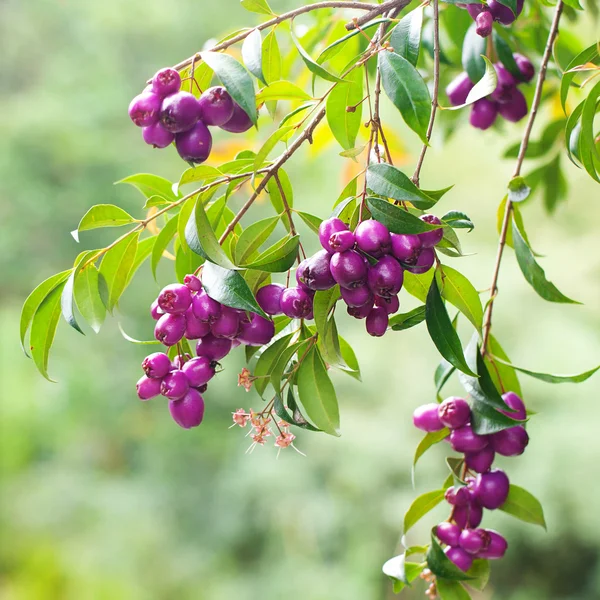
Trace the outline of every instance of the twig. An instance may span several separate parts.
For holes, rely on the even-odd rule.
[[[291,234],[295,236],[297,234],[288,202],[279,177],[277,171],[274,175],[274,178],[279,190],[287,217],[289,222]]]
[[[396,0],[391,2],[386,2],[371,10],[361,17],[354,20],[346,25],[346,29],[350,31],[360,27],[381,14],[389,10],[395,9],[400,10],[409,4],[411,0]]]

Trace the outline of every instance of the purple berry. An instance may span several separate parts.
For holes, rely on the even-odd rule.
[[[359,249],[368,254],[376,258],[383,256],[391,251],[391,238],[390,233],[386,226],[375,220],[372,219],[359,223],[354,232],[356,243]]]
[[[479,99],[472,106],[470,116],[470,123],[472,126],[482,130],[486,130],[494,124],[498,113],[498,105],[494,102],[491,101],[486,98]]]
[[[336,252],[344,252],[353,248],[355,244],[355,236],[353,232],[348,230],[346,231],[342,231],[332,234],[329,240],[329,247]]]
[[[196,317],[202,321],[212,323],[221,315],[222,305],[217,301],[209,297],[206,292],[202,291],[192,298],[192,309]]]
[[[528,109],[526,98],[518,88],[514,87],[511,91],[509,98],[502,104],[498,105],[498,111],[502,117],[511,122],[518,122],[527,115]]]
[[[348,288],[360,287],[366,282],[367,276],[367,267],[363,258],[359,253],[353,250],[349,250],[342,253],[336,253],[332,256],[330,264],[330,270],[334,279],[341,287]]]
[[[493,27],[493,21],[494,19],[492,13],[488,10],[484,10],[475,18],[476,28],[476,33],[481,37],[488,37],[492,33]]]
[[[236,103],[234,103],[234,108],[232,117],[224,124],[219,127],[224,130],[233,133],[242,133],[250,129],[253,125],[252,121],[245,111]]]
[[[354,307],[356,308],[364,306],[370,303],[371,308],[373,305],[374,298],[373,294],[367,285],[361,286],[349,289],[345,288],[340,288],[342,298],[349,307]]]
[[[524,2],[521,0],[517,0],[516,15],[513,12],[509,7],[502,4],[496,0],[488,0],[488,7],[492,15],[494,20],[504,25],[509,25],[513,23],[522,11]]]
[[[405,235],[391,233],[391,251],[394,257],[402,263],[406,265],[416,265],[419,256],[422,248],[422,242],[419,236],[409,234]]]
[[[367,281],[371,290],[375,295],[383,297],[392,297],[399,293],[402,287],[404,275],[402,267],[394,257],[390,256],[384,256],[379,260],[377,264],[368,268]]]
[[[507,475],[501,470],[497,469],[487,473],[479,474],[476,479],[473,489],[474,496],[478,503],[485,508],[492,510],[496,509],[503,505],[508,496],[510,484]]]
[[[321,244],[324,249],[331,253],[338,251],[330,245],[330,239],[334,234],[349,231],[348,226],[341,220],[337,218],[331,218],[321,222],[319,229],[319,239]]]
[[[459,542],[459,537],[461,533],[460,528],[456,525],[452,523],[447,522],[439,523],[436,529],[436,536],[438,537],[439,541],[450,546],[454,547],[458,546]]]
[[[162,289],[157,299],[159,307],[166,313],[175,314],[185,313],[191,304],[192,298],[190,290],[187,286],[180,284],[171,284]]]
[[[451,432],[449,440],[452,447],[455,451],[464,453],[467,452],[477,452],[488,446],[488,438],[475,434],[470,425],[465,425],[465,426],[455,429]]]
[[[331,256],[326,250],[321,250],[314,255],[302,261],[298,267],[296,274],[296,279],[299,285],[304,286],[312,290],[327,290],[334,286],[336,283],[331,274],[330,266]]]
[[[175,140],[175,134],[172,133],[163,128],[161,124],[157,122],[149,126],[143,128],[142,132],[142,136],[145,142],[155,148],[164,148],[170,145]]]
[[[200,108],[197,100],[190,92],[180,91],[166,97],[163,101],[160,113],[160,121],[165,129],[173,133],[178,133],[186,131],[192,128],[198,120],[200,115]]]
[[[417,259],[416,264],[412,266],[406,264],[406,270],[414,274],[421,274],[425,273],[430,270],[435,262],[435,253],[433,248],[423,248],[420,253]]]
[[[161,384],[161,379],[150,378],[146,376],[142,376],[138,381],[136,385],[137,393],[140,400],[147,400],[155,397],[160,394]]]
[[[196,347],[196,352],[199,357],[204,356],[212,360],[218,361],[224,358],[228,354],[232,347],[232,340],[225,338],[218,338],[211,334],[208,335],[199,340]]]
[[[142,363],[142,368],[147,377],[161,379],[171,371],[171,361],[167,355],[161,352],[157,352],[150,355],[145,358]]]
[[[523,55],[516,52],[513,56],[518,67],[525,81],[526,82],[530,82],[533,78],[535,74],[535,69],[533,65],[529,59]]]
[[[389,317],[385,308],[377,306],[374,306],[369,313],[366,319],[366,329],[368,334],[375,337],[381,337],[386,333],[389,322]]]
[[[363,319],[367,318],[370,313],[373,306],[372,301],[360,307],[354,307],[348,306],[347,313],[351,316],[357,319]]]
[[[202,291],[202,285],[200,279],[196,275],[192,274],[187,274],[184,278],[184,284],[193,292],[198,292]]]
[[[428,432],[432,432],[439,431],[445,427],[439,419],[438,410],[439,405],[436,403],[431,403],[418,407],[413,414],[413,423],[416,428]]]
[[[465,572],[471,568],[473,561],[473,557],[461,548],[457,547],[447,547],[444,551],[448,558],[452,562],[461,570]]]
[[[474,86],[466,72],[463,72],[450,82],[450,83],[446,88],[446,94],[452,106],[458,106],[464,104],[470,91]]]
[[[478,473],[486,473],[491,467],[495,457],[495,453],[491,445],[477,452],[465,454],[465,465],[471,470]]]
[[[265,318],[257,314],[251,313],[249,322],[243,320],[241,327],[241,331],[239,336],[239,340],[246,345],[255,346],[261,346],[267,344],[273,337],[275,333],[275,327],[273,321]]]
[[[491,445],[496,452],[503,456],[517,456],[523,454],[529,442],[529,437],[526,430],[521,426],[515,426],[490,435]]]
[[[200,425],[202,421],[204,413],[204,401],[200,392],[192,388],[190,388],[185,396],[179,400],[173,400],[169,402],[169,409],[172,417],[178,425],[185,429],[189,429]]]
[[[190,354],[189,353],[185,353],[181,355],[179,354],[174,357],[172,365],[173,365],[172,369],[170,370],[177,370],[182,369],[183,365],[187,362],[192,358]]]
[[[134,97],[129,106],[129,115],[134,124],[140,127],[147,127],[157,123],[159,117],[159,113],[161,109],[161,98],[157,95],[151,92],[144,92]]]
[[[198,100],[200,107],[200,117],[205,124],[209,126],[222,126],[232,118],[234,110],[234,102],[230,95],[224,87],[220,86],[216,86],[208,89],[203,92]]]
[[[151,305],[151,315],[154,320],[159,320],[165,313],[160,307],[158,304],[158,300],[155,300]]]
[[[469,554],[477,554],[490,544],[490,536],[486,530],[482,529],[467,529],[460,532],[459,543],[460,547]]]
[[[464,399],[457,397],[450,397],[443,401],[439,406],[439,417],[444,426],[451,429],[455,429],[465,426],[470,420],[471,412],[469,404]]]
[[[186,329],[184,335],[185,338],[189,340],[194,340],[202,338],[210,332],[210,324],[198,319],[193,312],[191,306],[186,312]]]
[[[216,362],[204,356],[191,359],[182,366],[182,371],[188,380],[189,386],[197,388],[207,383],[211,380],[215,373]]]
[[[291,287],[284,290],[281,295],[280,302],[280,306],[283,313],[290,318],[303,319],[309,318],[313,310],[313,296],[301,287]]]
[[[469,14],[474,21],[478,15],[485,11],[489,10],[485,3],[471,3],[466,5],[466,8]]]
[[[484,559],[498,559],[503,558],[508,547],[508,544],[505,538],[500,534],[493,530],[485,530],[489,537],[489,543],[478,553],[477,557]]]
[[[465,506],[472,501],[472,495],[470,491],[467,487],[463,487],[455,488],[454,486],[450,486],[445,493],[445,498],[448,503],[454,506]]]
[[[184,314],[164,314],[157,322],[155,328],[155,338],[166,346],[173,346],[183,338],[187,326],[186,319]]]
[[[181,86],[181,78],[179,72],[171,68],[163,68],[155,74],[152,80],[152,91],[162,98],[175,93],[179,91]]]
[[[527,413],[525,405],[523,401],[516,393],[512,392],[508,392],[501,395],[504,401],[513,411],[504,410],[500,412],[515,419],[520,420],[525,420],[527,416]]]
[[[166,397],[172,400],[181,399],[187,392],[189,388],[189,382],[182,370],[173,370],[162,380],[161,387],[161,394]]]
[[[483,510],[480,504],[472,500],[465,505],[457,506],[456,505],[453,511],[452,517],[455,522],[461,529],[478,527],[482,520],[483,516]]]
[[[437,229],[418,234],[420,240],[423,248],[432,248],[438,244],[442,240],[444,233],[441,227]],[[431,214],[426,214],[419,217],[422,221],[430,225],[441,226],[442,222],[439,218]]]
[[[211,332],[215,337],[219,337],[232,339],[238,335],[241,327],[240,318],[238,311],[227,306],[222,306],[221,314],[211,325]]]
[[[387,314],[390,315],[394,314],[398,311],[400,306],[399,297],[396,295],[388,297],[375,296],[375,304],[377,307],[381,307],[385,309]]]
[[[286,287],[280,284],[269,284],[259,289],[256,295],[256,299],[259,305],[266,314],[273,315],[277,315],[281,314],[280,298],[285,288]]]
[[[517,83],[513,75],[500,63],[496,63],[494,66],[497,74],[497,85],[494,91],[491,95],[492,99],[500,103],[505,103],[511,101],[512,95]]]
[[[202,121],[198,121],[192,128],[176,135],[175,144],[180,157],[187,162],[198,163],[204,163],[208,158],[212,148],[212,135],[206,126]]]

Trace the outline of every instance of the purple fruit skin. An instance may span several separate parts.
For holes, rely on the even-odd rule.
[[[450,82],[450,83],[446,88],[446,94],[452,106],[458,106],[464,104],[470,91],[474,86],[466,72],[463,72]]]
[[[150,310],[152,318],[156,321],[160,319],[160,317],[164,315],[165,313],[159,306],[158,304],[158,300],[155,300],[151,305]]]
[[[503,558],[508,548],[508,544],[505,538],[497,532],[493,530],[485,530],[489,537],[489,543],[483,550],[478,553],[477,557],[484,559],[498,559]]]
[[[200,292],[202,289],[202,285],[200,279],[196,275],[192,274],[187,274],[184,278],[184,284],[193,292]]]
[[[467,10],[470,16],[475,20],[478,15],[485,11],[489,10],[486,4],[480,3],[472,3],[466,5]]]
[[[187,326],[186,319],[184,314],[164,314],[157,322],[155,328],[155,338],[166,346],[173,346],[183,338]]]
[[[162,289],[157,299],[159,307],[166,313],[175,314],[180,314],[185,313],[191,304],[192,298],[190,290],[187,286],[180,284],[171,284]]]
[[[450,486],[445,493],[445,498],[448,503],[454,506],[465,506],[472,501],[472,495],[470,491],[467,487],[459,487],[457,490],[454,486]]]
[[[495,453],[492,447],[488,446],[478,452],[465,454],[465,465],[471,470],[477,473],[486,473],[491,467],[495,458]]]
[[[223,305],[220,317],[211,324],[211,333],[216,337],[222,337],[231,339],[237,337],[240,331],[241,326],[240,319],[240,314],[234,309]]]
[[[375,337],[381,337],[386,333],[389,322],[388,314],[385,308],[375,306],[377,307],[372,308],[366,319],[366,329],[368,334]]]
[[[444,426],[439,418],[438,411],[438,403],[430,403],[421,406],[416,409],[413,414],[413,423],[415,427],[423,431],[430,432],[438,431],[444,428]]]
[[[209,334],[197,342],[196,348],[196,352],[199,357],[204,356],[212,360],[217,361],[223,359],[228,354],[232,347],[232,340],[225,338],[218,338],[210,334]]]
[[[525,405],[522,399],[518,395],[513,392],[507,392],[502,395],[504,401],[514,412],[505,410],[500,412],[515,419],[520,420],[525,420],[527,417],[527,413]]]
[[[215,368],[216,364],[207,357],[202,356],[191,359],[182,366],[182,371],[186,377],[190,386],[196,388],[201,386],[209,382],[215,374]]]
[[[221,314],[222,306],[219,302],[211,298],[204,292],[201,292],[192,298],[192,309],[196,317],[202,321],[210,323],[214,322]]]
[[[318,234],[320,242],[323,248],[330,253],[333,253],[337,251],[330,245],[330,240],[331,236],[337,233],[348,231],[348,226],[341,220],[337,218],[332,218],[324,220],[320,225]]]
[[[353,248],[356,242],[354,233],[348,230],[349,231],[342,231],[332,234],[329,240],[329,247],[336,252],[344,252]]]
[[[366,282],[367,274],[367,266],[361,255],[352,249],[342,253],[337,253],[332,256],[330,264],[330,271],[334,279],[341,287],[350,288],[358,287],[362,285]]]
[[[448,558],[461,570],[465,572],[471,568],[473,561],[473,557],[461,548],[455,547],[447,547],[444,551]]]
[[[140,400],[148,400],[157,396],[160,394],[161,384],[162,380],[150,378],[146,376],[142,376],[138,381],[136,385],[137,394]]]
[[[203,419],[205,405],[203,397],[197,390],[190,388],[187,393],[182,399],[169,402],[169,408],[171,416],[179,426],[185,429],[189,429],[200,425]]]
[[[443,228],[438,229],[418,234],[420,240],[423,248],[432,248],[438,244],[443,239]],[[420,217],[421,220],[431,225],[443,225],[440,219],[434,215],[426,214]]]
[[[535,74],[535,67],[527,57],[516,52],[513,56],[518,67],[525,81],[526,82],[530,82],[533,78]]]
[[[298,267],[296,274],[297,283],[314,291],[325,290],[332,288],[336,283],[331,273],[330,267],[331,255],[325,250],[321,250],[314,255],[302,261]]]
[[[163,68],[154,75],[152,81],[152,91],[162,98],[175,93],[179,91],[181,86],[181,76],[175,69],[169,68]]]
[[[185,161],[199,164],[205,162],[209,157],[212,147],[212,135],[206,126],[202,121],[198,121],[192,128],[176,135],[175,145],[180,156]]]
[[[460,547],[468,553],[471,554],[477,554],[490,543],[490,537],[486,530],[482,529],[467,529],[460,532],[459,543]]]
[[[528,109],[526,98],[518,88],[514,87],[511,92],[510,97],[505,103],[499,105],[498,110],[499,114],[505,119],[511,122],[517,122],[524,118],[527,115]]]
[[[361,286],[350,289],[344,288],[340,288],[342,298],[346,304],[350,307],[356,308],[364,306],[370,303],[371,308],[373,305],[374,298],[373,294],[367,285]]]
[[[521,426],[515,426],[490,435],[491,444],[496,453],[506,457],[517,456],[523,454],[529,442],[529,437],[526,430]]]
[[[402,268],[396,259],[391,256],[385,256],[380,259],[376,265],[368,267],[367,281],[371,290],[375,295],[383,297],[392,297],[399,293],[403,285],[404,273]]]
[[[439,541],[449,546],[456,547],[459,543],[459,539],[461,532],[460,528],[456,525],[448,522],[444,522],[439,524],[436,528],[436,536],[438,537]]]
[[[175,134],[169,132],[163,128],[161,124],[157,122],[142,129],[142,136],[145,142],[155,148],[164,148],[170,145],[175,140]]]
[[[501,470],[497,469],[487,473],[479,474],[476,479],[473,489],[473,493],[475,498],[480,505],[490,510],[496,509],[503,505],[508,496],[510,484],[507,475]]]
[[[180,133],[189,130],[195,125],[199,118],[200,114],[200,108],[197,99],[190,93],[184,91],[180,91],[166,97],[163,101],[160,113],[160,121],[164,128],[173,133]]]
[[[400,308],[400,304],[398,296],[394,295],[386,298],[378,296],[375,297],[375,305],[381,307],[385,309],[388,315],[392,315],[396,313]]]
[[[184,335],[185,338],[189,340],[194,340],[202,338],[210,332],[210,325],[206,322],[200,321],[195,315],[190,307],[186,312],[186,329]]]
[[[198,100],[200,107],[200,119],[208,126],[221,126],[228,122],[232,117],[234,112],[234,101],[224,87],[220,86],[216,86],[208,89],[203,92]]]
[[[433,265],[435,261],[435,253],[433,248],[423,248],[418,256],[416,264],[412,266],[406,264],[406,270],[414,274],[422,274],[430,270]]]
[[[521,0],[517,0],[516,16],[509,7],[502,4],[496,0],[488,0],[488,7],[493,16],[494,20],[504,25],[509,25],[513,23],[522,11],[524,2]]]
[[[373,305],[372,303],[368,303],[363,306],[359,307],[352,307],[348,306],[347,313],[351,316],[357,319],[363,319],[367,318],[371,311]]]
[[[182,398],[187,392],[189,388],[189,382],[182,370],[172,370],[167,376],[163,378],[161,385],[161,394],[166,397],[172,400],[177,400]]]
[[[169,373],[171,369],[171,362],[169,358],[165,353],[158,352],[149,355],[142,361],[142,368],[147,377],[161,379]]]
[[[253,125],[252,121],[245,111],[236,103],[234,103],[234,108],[232,117],[224,124],[219,127],[224,130],[233,133],[242,133],[250,129]]]
[[[129,115],[134,124],[139,127],[148,127],[158,122],[159,117],[159,113],[161,109],[161,98],[157,95],[151,92],[143,92],[133,98],[128,109]]]
[[[493,27],[493,17],[492,13],[488,10],[484,10],[475,18],[476,28],[476,33],[481,37],[488,37],[492,33]]]
[[[444,426],[452,429],[456,429],[464,426],[470,421],[471,413],[470,406],[464,399],[457,397],[450,397],[443,401],[439,406],[439,417]]]
[[[359,223],[354,232],[356,243],[359,249],[368,254],[376,258],[383,256],[391,251],[391,238],[390,233],[386,226],[375,220],[372,219]]]
[[[286,287],[280,284],[269,284],[259,289],[256,295],[257,302],[264,312],[272,316],[282,314],[280,303],[281,295]]]
[[[186,353],[182,355],[177,355],[174,357],[171,370],[177,370],[182,369],[183,365],[192,358],[190,354]]]
[[[458,452],[479,452],[488,445],[488,440],[486,437],[475,434],[470,425],[466,425],[451,432],[449,440],[453,449]]]
[[[487,129],[493,125],[497,117],[498,111],[498,105],[494,102],[491,101],[486,98],[479,99],[472,106],[469,120],[471,125],[476,128],[483,130]]]
[[[242,322],[240,335],[238,339],[244,344],[252,346],[261,346],[267,344],[273,337],[275,333],[275,327],[273,321],[265,318],[257,314],[252,314],[249,322]]]
[[[453,513],[453,519],[458,526],[462,529],[469,528],[474,528],[478,527],[482,520],[483,516],[483,510],[480,504],[474,501],[472,501],[465,505],[455,507]]]
[[[391,252],[394,257],[402,263],[406,265],[414,265],[416,264],[422,249],[422,242],[418,235],[413,235],[409,234],[405,235],[391,233]]]
[[[505,103],[511,101],[512,95],[517,83],[513,75],[500,63],[496,63],[494,66],[497,74],[497,85],[494,91],[491,95],[492,99],[500,103]]]
[[[312,313],[313,301],[312,295],[301,287],[292,287],[284,290],[281,295],[280,302],[280,306],[283,313],[290,318],[305,319],[309,318]]]

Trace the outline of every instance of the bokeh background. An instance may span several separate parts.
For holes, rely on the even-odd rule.
[[[172,151],[151,151],[127,119],[126,104],[156,69],[194,53],[206,39],[253,21],[237,2],[149,1],[4,0],[0,5],[0,37],[2,41],[0,191],[0,331],[1,493],[0,598],[10,600],[96,599],[383,600],[394,596],[380,566],[397,551],[402,516],[415,494],[410,483],[411,457],[420,435],[411,427],[411,410],[434,397],[432,374],[439,358],[423,327],[371,340],[358,322],[343,321],[340,329],[357,350],[364,383],[334,374],[342,410],[342,438],[300,433],[296,444],[307,456],[265,446],[248,455],[245,431],[228,429],[234,408],[261,406],[257,396],[235,386],[243,355],[234,352],[208,393],[207,419],[201,428],[186,433],[173,424],[162,402],[138,403],[133,390],[144,349],[122,340],[116,321],[137,337],[149,338],[152,324],[146,310],[159,288],[146,267],[123,298],[121,315],[108,321],[101,334],[83,337],[61,324],[51,363],[54,385],[43,380],[18,347],[18,315],[26,295],[42,279],[69,266],[80,249],[69,234],[92,203],[115,203],[139,214],[141,197],[135,190],[111,183],[135,172],[153,172],[176,181],[184,166]],[[511,600],[600,598],[600,482],[598,474],[600,402],[598,377],[578,386],[551,386],[532,380],[523,381],[529,408],[539,413],[530,424],[531,443],[524,457],[504,461],[513,481],[536,493],[546,508],[548,533],[495,513],[485,523],[505,532],[511,544],[506,560],[494,566],[491,586],[482,597]],[[585,174],[568,165],[570,192],[551,218],[535,197],[524,209],[529,235],[551,280],[583,306],[545,304],[524,281],[509,250],[503,266],[493,329],[516,364],[556,373],[575,373],[596,365],[600,356],[600,271],[598,190]],[[488,287],[496,244],[496,210],[514,163],[498,159],[507,143],[518,140],[520,126],[509,126],[503,134],[474,132],[464,126],[444,147],[436,137],[421,179],[429,189],[459,183],[440,203],[439,210],[462,209],[472,217],[477,229],[462,236],[468,257],[452,262],[482,289]],[[290,168],[298,206],[324,217],[343,186],[338,150],[332,145],[320,161],[307,153]],[[446,474],[441,446],[424,457],[417,474],[417,492],[437,488]],[[410,170],[417,147],[396,114],[386,113],[404,144],[403,161]],[[419,544],[446,509],[440,508],[409,535]],[[162,285],[173,279],[170,263],[159,274]],[[290,0],[273,0],[277,12],[295,4]],[[593,39],[590,24],[579,31],[583,42]],[[423,597],[420,585],[406,597]],[[404,309],[414,306],[404,295]]]

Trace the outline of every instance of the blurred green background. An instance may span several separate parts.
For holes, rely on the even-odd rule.
[[[174,63],[200,48],[206,39],[254,21],[236,2],[148,1],[5,0],[0,6],[2,139],[4,148],[0,156],[0,270],[2,274],[0,326],[5,341],[0,347],[1,417],[0,598],[10,600],[65,599],[197,599],[380,600],[392,597],[391,587],[379,568],[398,548],[402,515],[414,496],[410,481],[411,457],[420,436],[411,426],[412,409],[434,398],[432,375],[439,358],[423,327],[373,340],[365,335],[362,323],[344,321],[340,328],[358,352],[364,383],[334,374],[342,410],[342,438],[300,433],[296,443],[308,457],[264,446],[248,456],[246,431],[228,430],[233,409],[261,406],[257,396],[235,386],[243,352],[233,353],[207,395],[207,416],[201,428],[186,433],[170,420],[163,402],[138,403],[133,389],[145,349],[125,343],[116,328],[119,319],[133,336],[149,338],[152,324],[146,310],[159,288],[146,267],[123,299],[122,314],[108,322],[100,335],[83,337],[61,324],[49,369],[59,383],[45,382],[18,348],[18,314],[24,298],[40,280],[68,266],[80,249],[69,234],[92,203],[115,203],[139,214],[141,197],[134,190],[110,184],[134,172],[152,172],[176,180],[184,166],[172,150],[154,151],[145,146],[125,113],[130,99],[157,68]],[[545,504],[548,533],[499,514],[488,515],[484,524],[504,531],[511,545],[507,558],[494,566],[492,583],[482,598],[517,600],[600,598],[600,533],[597,423],[600,418],[597,378],[578,386],[549,386],[533,380],[523,381],[529,408],[539,413],[530,423],[531,444],[523,458],[502,461],[513,481],[532,490]],[[546,304],[525,284],[510,250],[503,265],[494,331],[515,363],[546,372],[571,373],[593,367],[600,356],[600,274],[598,186],[569,164],[570,194],[553,217],[546,216],[537,197],[524,210],[529,234],[552,281],[584,306]],[[496,246],[495,211],[514,164],[497,158],[508,143],[518,139],[520,126],[505,127],[505,136],[463,129],[444,148],[436,138],[421,179],[429,189],[459,183],[440,203],[439,213],[455,208],[469,213],[477,229],[462,236],[467,258],[451,261],[481,289],[488,287]],[[325,218],[341,187],[337,150],[331,147],[325,160],[300,159],[290,169],[298,205]],[[444,477],[444,447],[425,456],[417,474],[417,492],[436,488]],[[410,541],[421,544],[445,510],[441,507],[410,534]],[[412,134],[407,136],[409,170],[416,148]],[[162,285],[174,279],[168,263],[159,278]],[[273,0],[278,12],[297,3]],[[424,588],[419,584],[407,597],[421,598]],[[403,308],[413,307],[412,299],[403,294]],[[390,112],[388,122],[401,120]]]

